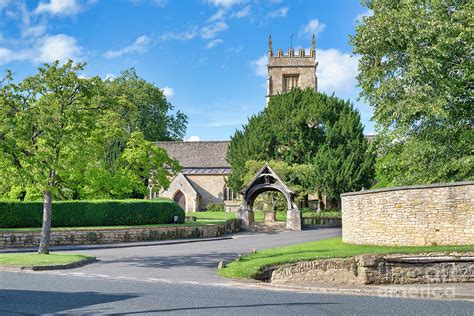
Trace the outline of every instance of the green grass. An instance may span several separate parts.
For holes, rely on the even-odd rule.
[[[224,221],[225,220],[234,219],[236,215],[234,212],[196,212],[192,213],[187,213],[186,216],[194,216],[198,218],[198,220],[220,220]],[[338,211],[322,211],[319,216],[322,217],[340,217],[342,212]],[[264,212],[258,210],[254,212],[254,218],[255,222],[264,222]],[[279,211],[276,215],[277,221],[285,222],[287,218],[287,213],[284,211]],[[318,216],[316,212],[306,212],[302,214],[303,217],[307,217]]]
[[[460,246],[446,246],[400,247],[378,246],[344,244],[340,237],[325,240],[305,243],[284,247],[275,248],[259,251],[253,254],[242,256],[239,261],[232,262],[224,268],[217,271],[220,275],[231,278],[253,278],[264,268],[282,264],[326,258],[342,258],[365,254],[413,253],[453,251],[466,252],[470,252],[474,251],[474,245]]]
[[[28,267],[37,266],[41,266],[60,265],[73,263],[81,261],[86,259],[93,258],[92,256],[76,254],[55,254],[43,255],[28,253],[23,253],[19,254],[0,254],[0,266]]]
[[[51,231],[59,231],[82,230],[91,230],[114,229],[141,228],[156,227],[174,227],[201,226],[210,225],[221,224],[225,223],[225,220],[213,219],[199,219],[194,222],[188,222],[181,224],[152,224],[144,225],[122,226],[95,226],[73,227],[53,227]],[[0,228],[0,232],[41,232],[41,228]]]

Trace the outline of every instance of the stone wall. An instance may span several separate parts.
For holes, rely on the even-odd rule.
[[[272,283],[277,284],[302,283],[306,284],[317,283],[356,284],[416,284],[474,282],[474,254],[438,254],[420,255],[363,255],[350,258],[324,259],[297,263],[279,267],[270,272],[266,271],[262,274],[269,276]]]
[[[186,177],[200,196],[200,202],[198,210],[204,210],[209,203],[222,203],[224,196],[224,188],[226,184],[226,176],[222,175],[187,175]]]
[[[344,242],[356,244],[391,245],[406,245],[410,246],[433,245],[459,245],[474,244],[474,182],[464,182],[460,183],[403,187],[362,191],[342,194],[342,237]]]
[[[216,237],[239,231],[240,227],[237,220],[231,220],[224,224],[200,226],[184,226],[129,228],[115,229],[89,229],[52,231],[50,244],[53,246],[90,244],[100,244],[128,242],[164,240],[172,239],[203,238]],[[0,232],[0,248],[9,248],[38,247],[40,239],[40,232]]]

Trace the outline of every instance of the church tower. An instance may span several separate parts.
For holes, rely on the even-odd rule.
[[[267,105],[271,96],[277,95],[288,91],[295,87],[303,89],[309,88],[317,90],[317,85],[316,68],[318,63],[316,61],[315,38],[313,34],[312,39],[312,43],[309,55],[306,54],[305,49],[301,48],[296,56],[294,49],[290,48],[287,55],[284,55],[282,49],[278,49],[276,55],[273,54],[272,41],[271,35],[269,38],[268,59],[267,69],[268,71],[267,83],[266,106]]]

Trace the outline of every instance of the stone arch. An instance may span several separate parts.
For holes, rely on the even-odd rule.
[[[181,190],[177,190],[173,196],[172,200],[173,199],[185,212],[186,210],[186,196]]]
[[[264,192],[273,191],[281,192],[285,197],[287,201],[287,218],[286,227],[290,230],[301,230],[301,221],[300,212],[294,201],[295,194],[278,176],[270,167],[268,164],[265,164],[257,173],[247,186],[242,189],[241,194],[243,195],[244,201],[239,210],[238,216],[242,226],[244,229],[250,227],[254,222],[254,215],[253,204],[257,196]]]
[[[160,192],[160,196],[169,198],[173,200],[178,191],[181,191],[184,195],[186,199],[186,207],[185,212],[193,212],[198,211],[200,201],[200,197],[195,188],[191,185],[186,176],[180,173],[171,181],[169,188]]]

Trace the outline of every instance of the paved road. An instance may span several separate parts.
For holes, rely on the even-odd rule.
[[[341,229],[320,229],[307,231],[291,232],[284,232],[272,234],[235,234],[232,239],[202,242],[165,245],[145,246],[126,248],[69,251],[71,252],[84,253],[96,256],[100,261],[84,267],[72,270],[75,273],[94,274],[117,277],[141,278],[145,277],[159,279],[166,281],[180,281],[205,283],[210,284],[231,282],[216,275],[215,271],[220,260],[225,259],[234,259],[238,254],[249,252],[253,249],[260,249],[295,244],[308,241],[324,239],[341,235]]]
[[[16,273],[2,272],[0,276],[0,315],[56,314],[67,314],[96,315],[100,314],[119,315],[151,315],[161,313],[203,315],[361,315],[472,315],[474,303],[462,301],[435,301],[359,296],[325,295],[293,292],[236,288],[224,285],[210,286],[187,284],[171,284],[160,282],[77,277],[71,276],[25,273]]]
[[[194,243],[158,245],[88,250],[73,250],[68,252],[81,252],[95,255],[101,261],[81,268],[70,270],[38,272],[0,272],[0,315],[59,314],[87,314],[144,315],[162,312],[185,314],[234,314],[293,315],[388,314],[398,315],[411,314],[441,315],[468,314],[474,310],[474,303],[455,301],[433,301],[375,297],[330,295],[266,289],[244,288],[229,280],[216,276],[215,269],[221,259],[230,259],[243,252],[327,238],[340,235],[340,229],[320,229],[320,230],[271,234],[236,234],[233,239]]]

